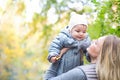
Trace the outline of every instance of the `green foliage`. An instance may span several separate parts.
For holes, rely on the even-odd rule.
[[[94,22],[97,22],[93,25],[97,25],[99,28],[100,29],[96,28],[96,30],[97,30],[99,34],[98,33],[99,36],[97,37],[109,34],[112,34],[120,36],[118,33],[119,29],[119,24],[120,20],[119,11],[120,6],[118,5],[120,5],[120,1],[111,0],[107,1],[104,1],[100,2],[102,1],[99,2],[95,0],[91,0],[96,6],[98,10],[97,12],[98,12],[96,21]],[[113,6],[114,8],[117,10],[113,10]],[[116,28],[113,28],[113,26],[116,26]],[[100,30],[100,34],[99,32]]]

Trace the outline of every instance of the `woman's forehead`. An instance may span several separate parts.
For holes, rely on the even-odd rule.
[[[99,41],[104,41],[105,37],[105,36],[98,38]]]
[[[103,39],[103,37],[101,37],[96,40],[99,42],[101,42]]]
[[[105,36],[98,38],[97,41],[100,45],[101,44],[104,42]]]
[[[98,43],[96,44],[100,44],[104,42],[105,36],[101,37],[97,39],[92,40],[92,41]]]

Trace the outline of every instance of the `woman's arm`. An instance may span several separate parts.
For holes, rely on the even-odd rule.
[[[56,77],[52,77],[52,78],[46,80],[86,80],[86,77],[84,73],[80,68],[81,67],[77,67],[67,72],[60,75]]]

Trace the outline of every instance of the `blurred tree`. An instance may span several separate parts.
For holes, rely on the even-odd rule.
[[[87,17],[89,21],[88,33],[89,33],[92,39],[97,38],[103,35],[110,34],[114,34],[118,36],[120,36],[120,7],[120,1],[118,0],[67,0],[7,0],[2,2],[6,3],[5,4],[4,8],[0,6],[0,79],[5,80],[20,80],[18,79],[27,80],[42,80],[42,77],[44,72],[48,66],[49,65],[47,61],[48,48],[51,41],[60,31],[63,27],[67,26],[71,12],[74,12],[87,15]],[[39,2],[39,8],[40,6],[39,12],[31,12],[29,11],[34,11],[33,5],[35,3],[31,1]],[[28,8],[30,5],[30,9]],[[27,17],[29,16],[30,18]]]
[[[60,15],[61,17],[62,13],[67,12],[67,15],[66,16],[68,17],[67,21],[69,18],[69,16],[72,11],[73,11],[80,14],[85,14],[91,17],[89,19],[93,18],[94,20],[95,18],[95,21],[91,20],[94,22],[90,23],[90,27],[89,27],[88,31],[90,34],[92,38],[97,38],[103,35],[110,34],[114,34],[118,36],[120,36],[120,34],[118,33],[120,29],[119,30],[120,22],[120,18],[119,14],[120,12],[119,8],[120,2],[119,0],[105,0],[103,1],[99,0],[101,1],[95,0],[79,0],[81,1],[76,0],[72,1],[74,0],[59,0],[61,1],[53,0],[47,0],[45,1],[44,1],[42,5],[43,5],[43,8],[41,12],[41,16],[42,15],[48,16],[47,15],[48,10],[52,8],[53,6],[55,9],[55,13],[59,15],[58,21],[59,23]],[[94,31],[95,33],[92,32]],[[76,4],[77,2],[78,4]],[[79,4],[79,6],[77,5]]]

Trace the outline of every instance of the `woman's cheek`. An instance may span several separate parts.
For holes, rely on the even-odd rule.
[[[90,45],[87,49],[88,53],[92,53],[96,52],[96,49],[94,45]]]
[[[87,48],[88,53],[92,53],[92,51],[93,51],[91,46]]]

